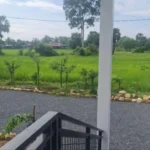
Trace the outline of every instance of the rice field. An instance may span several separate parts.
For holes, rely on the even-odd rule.
[[[138,87],[141,92],[149,92],[150,90],[150,70],[141,70],[141,66],[145,66],[150,67],[150,53],[136,54],[124,52],[118,52],[113,56],[112,71],[112,76],[117,76],[121,78],[122,78],[122,86],[126,89],[131,90],[135,87],[135,82],[138,81]],[[4,62],[6,60],[15,60],[16,64],[19,64],[20,66],[17,70],[15,76],[16,80],[21,81],[31,81],[31,77],[36,71],[36,65],[32,59],[27,56],[19,56],[18,54],[18,50],[4,50],[5,55],[4,56],[0,56],[0,80],[8,80],[10,75],[6,72],[6,68]],[[69,82],[76,82],[80,80],[81,80],[79,73],[82,68],[97,70],[98,70],[98,56],[81,56],[71,55],[72,51],[73,50],[57,50],[59,54],[63,53],[68,56],[68,65],[72,65],[72,64],[76,65],[76,67],[74,71],[70,74],[69,78]],[[58,61],[65,57],[66,56],[56,56],[54,57],[41,57],[40,62],[41,60],[41,80],[44,82],[54,83],[59,81],[59,74],[58,74],[54,71],[50,69],[50,64],[54,61]],[[26,51],[28,50],[23,50]]]

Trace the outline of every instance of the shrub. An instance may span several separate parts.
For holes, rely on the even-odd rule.
[[[63,56],[66,54],[63,52],[61,52],[60,55]]]
[[[19,53],[19,56],[23,56],[23,50],[21,48],[18,53]]]
[[[3,53],[1,45],[0,46],[0,55],[4,55],[4,53]]]
[[[87,88],[88,86],[88,70],[84,68],[81,68],[83,69],[79,72],[81,77],[82,77],[84,84],[84,88]]]
[[[38,54],[35,54],[31,57],[36,64],[36,70],[37,70],[32,76],[32,78],[38,88],[40,87],[40,58]]]
[[[10,134],[13,130],[14,129],[19,126],[23,124],[22,123],[26,122],[30,122],[34,119],[33,118],[30,114],[19,114],[15,115],[10,118],[9,119],[7,123],[3,132],[3,135]]]
[[[87,48],[87,50],[88,48],[92,55],[93,54],[98,54],[98,47],[94,44],[89,44]]]
[[[134,50],[133,49],[133,53],[144,53],[145,49],[145,47],[139,47]]]
[[[125,49],[120,47],[116,47],[115,50],[116,51],[121,52],[125,51]]]
[[[58,55],[56,51],[55,50],[54,51],[52,47],[47,44],[39,44],[35,49],[37,53],[38,53],[42,56],[54,56]]]
[[[15,80],[15,73],[16,71],[19,67],[19,65],[16,65],[14,60],[10,62],[6,61],[4,62],[6,66],[7,70],[8,74],[9,72],[10,78],[10,83],[13,84],[14,84]]]
[[[27,56],[32,57],[35,55],[35,52],[30,49],[23,55]]]
[[[85,56],[89,56],[93,54],[92,53],[90,49],[89,48],[85,48],[84,53],[85,51]]]
[[[96,77],[97,79],[98,73],[97,72],[93,70],[89,70],[88,75],[88,77],[91,83],[90,86],[90,93],[93,94],[91,93],[96,94],[95,92],[96,92],[94,81]]]
[[[112,76],[112,81],[114,81],[118,86],[118,90],[121,90],[122,86],[121,87],[123,80],[122,78],[118,76],[114,76],[113,78]]]
[[[65,71],[66,65],[68,58],[67,57],[63,59],[60,61],[61,62],[55,61],[51,64],[50,63],[50,67],[53,71],[54,70],[59,73],[60,79],[60,84],[62,88],[63,80],[63,74]]]
[[[79,46],[77,48],[76,46],[75,53],[78,55],[84,56],[85,54],[84,48],[83,48]]]
[[[98,54],[98,47],[96,45],[92,44],[88,45],[88,47],[84,48],[78,46],[78,48],[77,46],[74,52],[75,54],[83,56],[88,56],[96,54]]]

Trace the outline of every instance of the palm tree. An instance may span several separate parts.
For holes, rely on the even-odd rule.
[[[115,51],[116,43],[120,40],[121,36],[120,29],[116,28],[114,28],[113,31],[113,51],[112,53],[113,55]]]

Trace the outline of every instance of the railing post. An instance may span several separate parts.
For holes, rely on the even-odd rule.
[[[50,125],[43,133],[44,135],[42,136],[46,137],[50,135],[51,134],[51,130]],[[50,150],[50,145],[51,147],[50,143],[50,140],[48,140],[43,150]]]
[[[86,139],[86,150],[90,150],[90,137],[89,135]],[[86,133],[90,134],[90,128],[86,127]]]
[[[57,144],[57,120],[55,120],[52,124],[52,130],[53,134],[52,139],[52,150],[56,150]]]
[[[101,137],[98,141],[98,150],[102,150],[102,132],[100,130],[98,134],[100,137],[101,135]]]
[[[52,126],[52,130],[54,134],[52,137],[52,150],[61,150],[61,139],[60,135],[59,130],[61,127],[61,120],[59,117],[53,122]]]
[[[58,116],[57,123],[57,150],[61,150],[61,139],[59,129],[61,129],[62,125],[62,122],[60,118]]]

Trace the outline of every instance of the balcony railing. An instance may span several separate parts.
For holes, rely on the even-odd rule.
[[[102,130],[99,129],[83,122],[63,114],[56,112],[48,112],[38,120],[35,122],[9,142],[0,149],[1,150],[101,150],[101,148]]]

